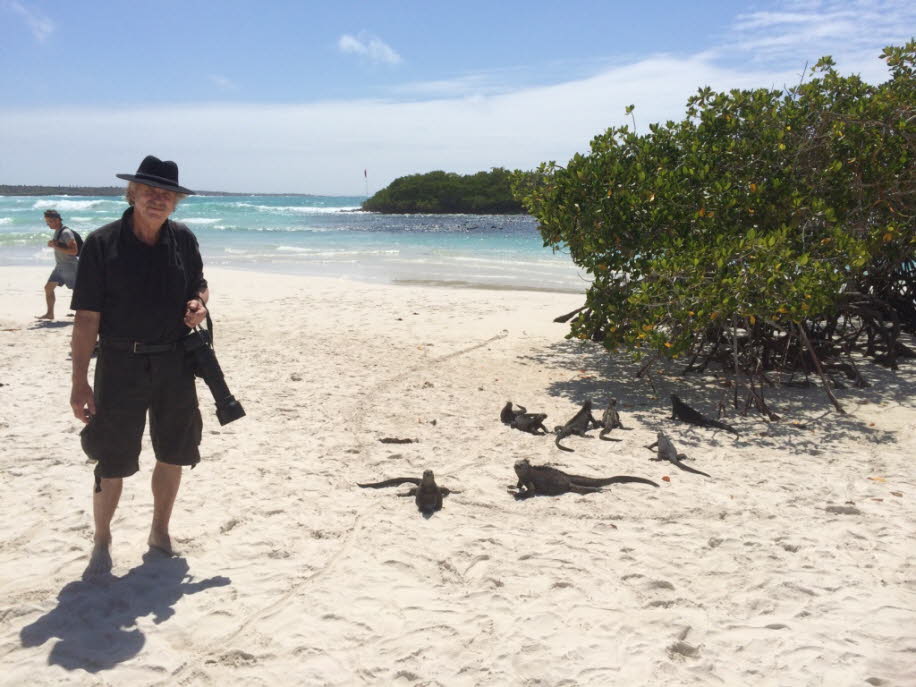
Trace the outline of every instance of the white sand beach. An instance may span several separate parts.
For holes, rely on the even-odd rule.
[[[55,322],[43,326],[32,318],[42,310],[43,267],[2,267],[0,285],[0,685],[439,685],[443,686],[772,685],[916,685],[916,362],[903,363],[898,373],[867,363],[861,369],[871,387],[836,392],[848,415],[835,413],[820,388],[766,391],[781,423],[729,414],[741,437],[671,421],[670,393],[711,415],[726,390],[713,379],[664,374],[636,381],[636,365],[589,342],[564,340],[567,327],[551,319],[582,304],[582,295],[386,285],[209,269],[217,355],[247,418],[220,428],[207,387],[197,384],[204,418],[203,462],[185,475],[171,524],[181,556],[171,559],[146,553],[153,454],[147,438],[138,474],[127,480],[114,524],[113,577],[100,583],[81,580],[91,545],[92,467],[80,451],[79,424],[69,410],[69,291],[63,290]],[[508,399],[548,415],[547,426],[564,423],[588,397],[601,413],[608,395],[617,397],[626,431],[614,430],[614,442],[570,436],[562,453],[550,437],[528,435],[500,424],[499,410]],[[635,475],[661,485],[617,484],[598,494],[513,499],[513,463],[521,458],[590,476]],[[424,519],[402,488],[360,489],[357,483],[419,474],[428,467],[453,493],[439,513]],[[656,430],[664,430],[710,479],[650,460]],[[385,437],[414,439],[415,443],[381,443]]]

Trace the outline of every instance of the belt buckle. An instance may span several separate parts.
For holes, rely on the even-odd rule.
[[[141,352],[137,349],[141,344],[142,343],[136,341],[132,343],[131,348],[131,352],[135,354],[139,354]]]

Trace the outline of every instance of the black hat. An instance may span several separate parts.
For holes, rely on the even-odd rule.
[[[184,194],[193,195],[194,191],[183,187],[178,184],[178,165],[172,161],[163,161],[149,154],[140,164],[135,174],[116,174],[118,178],[172,191]]]

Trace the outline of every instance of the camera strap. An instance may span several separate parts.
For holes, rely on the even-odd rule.
[[[207,325],[207,329],[210,335],[210,341],[212,347],[214,345],[213,324],[210,314],[210,309],[206,305],[207,309],[206,319]]]
[[[213,323],[210,315],[209,308],[207,308],[206,322],[207,324],[206,328],[202,329],[199,324],[182,340],[191,342],[190,346],[185,343],[185,350],[192,350],[197,347],[197,343],[200,339],[194,335],[198,332],[205,331],[209,347],[213,348]]]

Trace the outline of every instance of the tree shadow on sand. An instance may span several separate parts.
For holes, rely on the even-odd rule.
[[[21,630],[20,637],[23,647],[40,646],[53,637],[59,638],[50,651],[47,664],[60,666],[68,670],[80,669],[93,673],[111,669],[138,654],[145,644],[145,636],[137,626],[137,619],[152,614],[154,623],[160,624],[175,614],[174,605],[186,594],[193,594],[210,588],[229,585],[232,581],[223,575],[195,582],[190,574],[187,561],[179,557],[169,558],[153,552],[143,555],[143,563],[119,578],[109,574],[104,577],[70,582],[60,590],[57,607]]]
[[[843,416],[833,411],[816,376],[811,376],[812,388],[767,387],[763,390],[769,406],[782,417],[782,422],[768,422],[754,410],[745,415],[734,407],[730,371],[713,369],[703,374],[683,374],[683,365],[658,363],[650,374],[638,380],[636,374],[642,367],[626,354],[609,352],[596,343],[564,339],[548,346],[536,354],[522,357],[525,362],[569,370],[569,377],[552,382],[545,390],[548,396],[565,399],[578,406],[589,398],[600,412],[607,397],[617,398],[625,426],[642,426],[648,429],[678,432],[676,443],[696,446],[708,444],[774,446],[792,453],[817,455],[844,440],[864,440],[874,444],[897,443],[897,433],[875,428],[856,416],[855,409],[864,404],[896,404],[911,406],[916,400],[916,388],[913,384],[916,362],[903,360],[896,372],[865,360],[858,362],[863,378],[871,385],[863,390],[851,386],[835,392],[849,414]],[[670,393],[677,393],[686,403],[715,418],[721,405],[728,412],[725,421],[738,427],[743,436],[737,440],[727,433],[698,428],[671,420]],[[738,395],[744,399],[743,388]]]

